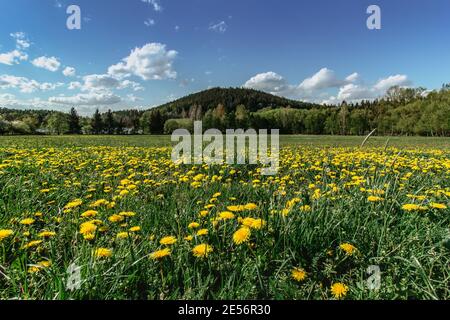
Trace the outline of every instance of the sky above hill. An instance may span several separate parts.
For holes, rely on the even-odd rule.
[[[15,108],[32,108],[66,110],[75,105],[82,114],[89,114],[98,109],[150,108],[190,93],[213,87],[248,87],[291,98],[322,103],[335,103],[375,98],[384,94],[391,85],[423,86],[429,89],[439,88],[443,83],[450,82],[450,0],[372,0],[318,0],[312,1],[290,0],[108,0],[15,0],[0,2],[0,106]],[[67,26],[67,7],[73,4],[81,9],[81,29],[70,30]],[[369,5],[378,5],[381,11],[381,29],[370,30],[367,26]]]

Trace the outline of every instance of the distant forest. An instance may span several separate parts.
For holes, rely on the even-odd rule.
[[[450,85],[443,85],[442,89],[429,92],[422,88],[411,88],[391,87],[384,98],[371,101],[362,101],[358,103],[349,103],[343,102],[337,106],[321,105],[291,100],[250,89],[236,88],[216,88],[193,94],[156,108],[145,111],[129,110],[101,113],[97,110],[91,118],[78,116],[75,105],[68,114],[56,111],[40,110],[20,110],[0,108],[0,135],[27,134],[171,134],[177,127],[192,130],[194,121],[203,120],[203,129],[216,128],[223,130],[229,128],[280,129],[281,134],[302,134],[363,135],[377,129],[377,135],[401,135],[450,136]]]

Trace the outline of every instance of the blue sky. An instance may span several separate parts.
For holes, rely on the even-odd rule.
[[[249,87],[296,99],[319,102],[337,103],[343,100],[352,101],[375,98],[383,94],[390,85],[421,86],[434,90],[450,80],[450,2],[446,0],[391,0],[387,1],[345,0],[319,0],[311,1],[289,0],[86,0],[15,0],[0,2],[0,106],[19,108],[38,108],[67,110],[75,104],[81,113],[88,114],[97,109],[149,108],[193,92],[217,86]],[[73,3],[81,8],[81,30],[70,30],[66,27],[67,7]],[[381,8],[381,30],[369,30],[366,25],[368,6],[375,4]]]

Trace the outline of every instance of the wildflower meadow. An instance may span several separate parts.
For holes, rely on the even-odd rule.
[[[165,137],[87,137],[0,137],[0,299],[326,299],[450,299],[450,261],[450,144],[448,139],[427,139],[402,138],[390,142],[383,138],[373,138],[363,145],[358,137],[340,139],[287,137],[281,139],[279,172],[273,176],[263,176],[258,165],[180,165],[170,160],[171,145]]]

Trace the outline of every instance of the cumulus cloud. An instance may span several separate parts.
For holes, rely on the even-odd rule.
[[[38,81],[29,79],[25,77],[20,77],[9,75],[0,75],[0,89],[16,89],[24,93],[32,93],[39,90],[44,91],[53,90],[63,85],[63,83],[47,83],[49,82],[39,83]]]
[[[61,64],[59,61],[56,57],[50,57],[42,56],[33,60],[32,63],[34,66],[48,70],[52,72],[56,72],[59,68]]]
[[[13,50],[13,51],[5,53],[0,54],[0,63],[8,65],[19,64],[20,62],[28,59],[28,55],[25,53],[21,51],[17,50]]]
[[[79,81],[73,81],[75,82],[70,82],[69,86],[68,87],[69,90],[81,89],[82,85]]]
[[[329,88],[333,88],[338,87],[345,84],[347,80],[339,80],[334,71],[327,68],[323,68],[320,70],[310,78],[306,78],[299,86],[300,89],[308,91],[312,91],[324,89]],[[356,74],[353,74],[346,78],[354,79]]]
[[[274,72],[268,72],[259,74],[249,79],[243,86],[246,88],[250,88],[275,94],[284,92],[290,89],[285,79],[280,75]]]
[[[108,70],[108,74],[116,78],[121,79],[134,75],[139,77],[144,80],[152,80],[175,79],[177,76],[177,72],[173,70],[173,64],[178,52],[174,50],[166,50],[166,45],[159,43],[149,43],[140,48],[135,48],[130,55],[117,64],[110,66]]]
[[[75,76],[76,72],[76,69],[72,67],[66,67],[62,72],[64,76],[68,77],[72,77]]]
[[[147,3],[152,6],[154,10],[158,12],[162,11],[162,9],[163,9],[158,0],[142,0],[142,2]]]
[[[220,33],[225,33],[227,31],[228,27],[228,26],[225,21],[221,21],[217,23],[213,23],[209,26],[209,30]]]
[[[374,86],[374,89],[380,91],[385,91],[389,89],[390,87],[395,86],[409,86],[411,83],[407,77],[406,75],[402,75],[398,74],[396,75],[390,76],[384,79],[380,79]]]
[[[411,82],[406,75],[394,75],[378,80],[374,85],[370,86],[361,84],[348,84],[340,88],[337,96],[332,96],[322,102],[326,104],[332,104],[341,103],[342,101],[353,102],[357,102],[363,100],[372,100],[384,96],[389,88],[393,86],[399,86],[404,87],[409,86]]]
[[[73,83],[72,89],[77,87],[84,91],[110,91],[116,89],[120,90],[129,88],[135,91],[145,90],[139,83],[127,79],[123,80],[118,79],[107,74],[92,74],[83,77],[83,84],[77,82]]]
[[[29,48],[31,44],[29,40],[27,38],[25,33],[23,32],[14,32],[16,33],[11,33],[10,35],[16,42],[16,48],[20,50],[23,50]]]
[[[103,89],[112,89],[116,88],[120,85],[120,81],[117,79],[109,75],[105,74],[91,74],[93,75],[88,75],[84,77],[83,78],[84,81],[83,90],[88,91]]]
[[[366,99],[371,99],[375,96],[375,92],[369,88],[367,87],[355,84],[347,84],[339,89],[338,98],[338,100],[343,101],[343,100],[350,101],[361,100]]]
[[[355,72],[342,79],[337,76],[334,71],[324,67],[312,76],[305,79],[298,85],[292,85],[288,83],[284,77],[274,72],[260,73],[249,79],[243,86],[244,87],[264,91],[273,94],[290,98],[299,99],[320,103],[335,104],[342,102],[342,101],[353,102],[364,100],[371,100],[383,96],[389,88],[396,85],[401,86],[407,86],[412,84],[406,75],[394,75],[378,80],[374,85],[365,85],[360,79],[360,75]],[[338,90],[336,95],[330,95],[329,90]]]
[[[28,55],[24,51],[29,48],[31,44],[27,38],[25,33],[21,32],[16,32],[9,35],[15,40],[16,44],[16,49],[5,53],[0,53],[0,63],[2,64],[11,65],[18,64],[22,61],[28,60]]]
[[[117,103],[123,100],[118,96],[111,93],[105,92],[89,92],[91,93],[79,94],[72,96],[64,96],[50,97],[48,100],[49,102],[54,103],[68,105],[82,105],[86,106],[101,105],[112,105]]]
[[[117,88],[118,89],[124,89],[129,88],[133,90],[134,91],[143,91],[144,89],[144,87],[140,84],[136,82],[129,80],[123,80],[119,85]]]

